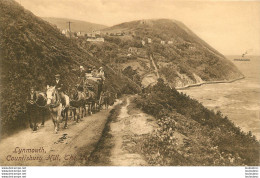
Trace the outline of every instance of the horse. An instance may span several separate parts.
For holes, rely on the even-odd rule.
[[[34,131],[37,131],[39,127],[38,124],[39,119],[41,116],[41,125],[44,126],[46,114],[46,108],[45,106],[47,101],[46,96],[44,92],[37,91],[32,94],[35,95],[34,100],[28,100],[27,103],[27,112],[29,119],[30,128]]]
[[[93,111],[97,110],[96,109],[96,96],[95,92],[91,90],[92,89],[86,87],[85,89],[86,97],[86,104],[88,108],[88,114],[91,115],[92,115]]]
[[[59,125],[61,121],[62,104],[58,95],[58,93],[55,87],[51,86],[47,86],[47,90],[46,95],[47,93],[47,106],[49,106],[49,110],[51,114],[52,119],[54,124],[54,130],[56,133],[57,134],[59,130]]]
[[[84,118],[82,117],[86,114],[84,114],[84,110],[86,101],[86,96],[84,92],[83,91],[75,90],[74,91],[71,96],[72,98],[70,102],[70,106],[72,107],[72,111],[74,116],[72,117],[74,117],[74,121],[79,122],[79,119]],[[75,118],[77,115],[77,121]],[[77,111],[78,109],[78,113]]]
[[[67,129],[68,128],[67,124],[68,120],[68,114],[70,106],[70,100],[69,96],[64,94],[65,104],[65,105],[61,113],[61,115],[63,119],[61,120],[65,120],[64,128]]]

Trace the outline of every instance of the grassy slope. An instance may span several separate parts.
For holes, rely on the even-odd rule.
[[[1,28],[0,33],[1,61],[1,123],[2,129],[10,131],[26,123],[26,98],[30,86],[34,85],[40,90],[44,90],[48,81],[52,80],[56,73],[60,73],[64,82],[67,87],[74,86],[78,80],[73,69],[78,69],[80,64],[84,66],[93,65],[98,67],[102,65],[96,58],[89,55],[88,51],[78,48],[75,42],[62,35],[59,30],[26,10],[13,0],[0,0],[0,20]],[[106,71],[107,79],[105,83],[107,89],[119,93],[128,92],[132,93],[138,90],[135,85],[131,84],[130,80],[123,76],[119,75],[111,69],[104,66]]]
[[[260,144],[252,134],[242,132],[240,128],[235,126],[228,118],[223,116],[220,112],[215,113],[207,109],[197,101],[177,92],[175,89],[171,89],[160,81],[154,86],[143,93],[141,97],[136,100],[137,107],[141,108],[143,111],[156,117],[160,128],[154,132],[154,134],[146,136],[143,139],[142,152],[145,156],[148,162],[152,165],[175,165],[197,166],[206,165],[210,166],[215,165],[222,166],[231,165],[235,166],[252,165],[259,165],[259,154]]]

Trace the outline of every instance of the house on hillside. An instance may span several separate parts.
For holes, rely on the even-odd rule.
[[[150,38],[148,38],[148,43],[152,43],[152,39]]]
[[[92,33],[88,33],[84,36],[90,37],[93,37]],[[94,37],[95,37],[95,36],[94,35]]]
[[[65,35],[67,37],[74,37],[74,33],[69,31],[69,29],[65,29],[61,31],[63,35]]]
[[[116,36],[122,36],[125,35],[121,32],[118,32],[117,31]]]
[[[104,42],[104,38],[88,38],[87,41],[92,42]]]
[[[173,44],[173,41],[168,41],[168,44]]]
[[[77,33],[77,37],[81,37],[85,36],[85,33],[80,31],[78,32]]]
[[[62,32],[63,36],[64,35],[66,34],[66,30],[63,29]]]
[[[124,36],[125,34],[125,32],[118,31],[118,32],[111,33],[108,35],[113,36]]]
[[[143,39],[142,41],[142,45],[144,46],[145,45],[145,41]]]
[[[161,43],[163,46],[165,43],[165,41],[162,40]]]

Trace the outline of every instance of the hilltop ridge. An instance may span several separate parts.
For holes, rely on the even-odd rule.
[[[71,19],[65,18],[47,17],[40,17],[44,20],[56,26],[57,26],[58,29],[63,30],[68,29],[68,23],[66,22],[72,22],[71,29],[72,32],[90,32],[102,29],[107,28],[107,26],[99,24],[88,22],[80,20]]]

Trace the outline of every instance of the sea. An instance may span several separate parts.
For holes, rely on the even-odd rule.
[[[208,84],[196,87],[188,88],[184,90],[179,90],[182,92],[197,100],[201,103],[206,107],[215,111],[220,111],[225,116],[226,116],[238,126],[245,132],[251,131],[254,134],[259,141],[260,139],[260,56],[249,56],[243,57],[248,60],[233,60],[236,59],[241,59],[241,56],[226,56],[226,58],[234,63],[240,71],[244,74],[245,78],[241,80],[236,81],[232,83],[228,83]]]

